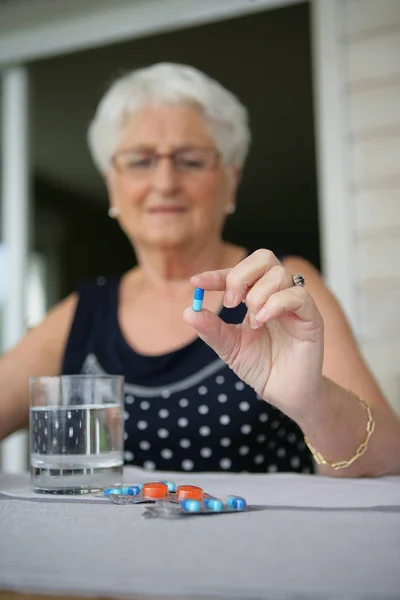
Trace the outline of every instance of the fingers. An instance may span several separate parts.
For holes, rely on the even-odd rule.
[[[261,309],[255,316],[260,327],[268,322],[279,318],[285,313],[291,313],[303,321],[317,323],[321,320],[319,313],[312,298],[303,287],[294,286],[280,291],[271,295]]]
[[[221,270],[207,271],[198,275],[192,276],[190,280],[192,284],[208,291],[224,291],[226,288],[226,280],[228,273],[233,269],[223,269]]]
[[[262,325],[257,319],[257,315],[261,310],[272,295],[284,289],[290,288],[294,285],[291,273],[280,264],[274,266],[262,277],[257,281],[249,291],[246,297],[245,301],[248,309],[249,321],[251,327],[256,328]]]
[[[191,282],[196,286],[204,289],[210,291],[216,290],[225,291],[224,301],[224,305],[229,308],[233,308],[246,299],[248,292],[260,278],[268,272],[274,266],[280,265],[279,261],[270,250],[260,249],[247,257],[232,269],[228,269],[215,271],[209,271],[191,278]]]
[[[243,301],[248,309],[246,321],[254,330],[265,325],[268,321],[279,318],[282,314],[291,312],[300,319],[307,321],[318,318],[318,311],[313,301],[305,289],[293,285],[293,274],[282,265],[274,254],[270,250],[260,249],[247,257],[232,269],[228,269],[206,272],[191,278],[193,284],[206,290],[216,290],[225,291],[224,302],[225,307],[234,307]]]
[[[234,325],[225,323],[217,315],[206,309],[203,309],[199,312],[194,312],[191,308],[187,308],[183,314],[183,319],[196,330],[200,338],[205,342],[226,362],[230,364],[237,353],[237,349],[240,342],[240,333],[238,328]]]

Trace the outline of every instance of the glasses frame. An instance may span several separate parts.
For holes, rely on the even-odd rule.
[[[134,150],[136,149],[122,150],[115,153],[111,158],[111,163],[116,170],[120,173],[141,176],[146,176],[154,173],[158,165],[160,159],[169,159],[176,172],[183,174],[196,174],[196,169],[186,171],[178,166],[176,159],[176,156],[184,152],[200,150],[214,153],[213,154],[213,160],[211,166],[203,169],[197,169],[198,174],[214,170],[219,166],[221,159],[221,153],[215,148],[211,146],[185,146],[168,153],[160,153],[153,150],[149,150],[143,149],[143,154],[147,154],[153,160],[153,164],[148,168],[141,170],[139,167],[136,173],[134,169],[124,168],[118,163],[119,157],[142,151],[140,149]]]

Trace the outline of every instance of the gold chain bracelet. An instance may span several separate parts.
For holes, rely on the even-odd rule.
[[[360,444],[355,453],[349,460],[345,461],[332,462],[324,458],[321,453],[316,450],[308,440],[307,436],[304,436],[305,442],[317,464],[327,465],[335,470],[346,468],[352,464],[356,460],[364,454],[367,449],[370,438],[375,428],[375,422],[372,416],[370,406],[362,399],[354,394],[363,407],[367,414],[368,420],[366,428],[366,436],[363,442]]]

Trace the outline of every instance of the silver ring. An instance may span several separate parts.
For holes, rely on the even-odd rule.
[[[293,278],[293,285],[302,287],[305,285],[305,281],[302,275],[298,273],[294,275],[293,274],[292,280]]]

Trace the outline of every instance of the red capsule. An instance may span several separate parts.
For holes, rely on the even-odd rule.
[[[202,500],[203,496],[203,492],[202,488],[196,486],[190,485],[182,485],[177,487],[176,494],[176,498],[180,501],[188,499],[198,500]]]
[[[157,482],[151,482],[143,484],[142,489],[142,494],[143,498],[156,499],[165,498],[168,494],[169,490],[167,485],[163,483]]]

